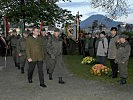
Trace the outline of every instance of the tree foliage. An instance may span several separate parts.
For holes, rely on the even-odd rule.
[[[0,2],[0,10],[1,8],[0,13],[1,11],[2,15],[4,15],[12,22],[19,22],[20,19],[24,19],[25,22],[30,23],[36,23],[43,20],[44,21],[48,24],[52,24],[56,22],[59,23],[63,23],[61,22],[73,20],[73,17],[70,11],[64,10],[56,5],[55,3],[57,0],[2,0]],[[52,1],[56,1],[54,2]]]
[[[104,10],[108,13],[110,18],[116,19],[124,15],[127,16],[128,14],[128,6],[126,1],[128,0],[92,0],[91,5],[92,3],[92,7],[97,8],[103,8],[103,10]]]

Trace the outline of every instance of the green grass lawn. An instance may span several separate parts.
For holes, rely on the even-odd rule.
[[[68,69],[74,74],[78,77],[83,79],[90,80],[96,80],[100,81],[113,83],[117,83],[117,80],[119,80],[119,78],[115,79],[111,79],[107,76],[102,76],[98,77],[100,76],[95,76],[90,74],[90,70],[92,66],[93,65],[87,65],[81,64],[81,62],[83,58],[83,56],[79,55],[65,55],[64,57],[65,61],[67,64]],[[129,84],[133,84],[133,58],[130,58],[129,64],[128,68],[129,68],[128,72],[129,72],[128,82]],[[107,66],[110,67],[109,61],[107,61]]]

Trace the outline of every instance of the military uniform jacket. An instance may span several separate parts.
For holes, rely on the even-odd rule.
[[[131,48],[128,42],[124,42],[126,43],[120,44],[118,45],[117,49],[115,62],[118,63],[124,63],[128,61],[130,54]]]
[[[92,49],[94,48],[94,39],[92,38],[85,38],[85,51],[89,51],[87,50]]]
[[[47,44],[47,37],[45,36],[40,36],[43,42],[43,44],[44,50],[46,48]]]
[[[19,38],[20,37],[16,36],[12,35],[14,36],[9,36],[7,37],[7,41],[10,41],[12,49],[13,48],[14,49],[15,47],[15,50],[17,46],[17,42]]]
[[[25,54],[26,54],[26,39],[23,37],[19,39],[17,43],[17,53],[21,53],[22,55]]]
[[[54,60],[54,63],[51,65],[55,66],[55,71],[54,71],[56,75],[56,76],[60,76],[61,74],[61,76],[65,73],[63,71],[65,66],[64,63],[62,56],[62,40],[60,38],[56,38],[53,36],[49,42],[47,46],[47,52],[51,58],[52,59]]]
[[[41,38],[42,37],[33,38],[35,37],[31,36],[27,38],[26,43],[26,50],[27,58],[31,58],[33,62],[34,61],[40,61],[44,60],[44,51],[43,42]]]
[[[51,54],[51,57],[55,58],[61,55],[62,55],[62,41],[59,37],[58,39],[53,36],[51,39],[50,41],[49,39],[49,42],[47,46],[47,51],[50,56]]]

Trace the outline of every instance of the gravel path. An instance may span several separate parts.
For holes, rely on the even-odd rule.
[[[39,86],[39,83],[37,70],[36,68],[34,74],[33,79],[33,83],[31,84],[30,85],[27,81],[27,71],[24,75],[20,74],[20,70],[19,70],[15,68],[12,60],[11,57],[8,57],[7,60],[7,67],[5,68],[3,68],[4,62],[4,58],[0,58],[0,100],[133,100],[133,85],[128,85],[120,86],[116,84],[109,84],[96,81],[84,80],[77,78],[73,75],[66,69],[65,70],[66,73],[65,78],[66,83],[67,84],[63,85],[58,84],[58,80],[55,76],[53,81],[48,80],[48,77],[45,73],[45,79],[47,87],[48,88],[43,88]],[[26,64],[26,68],[27,70],[27,66]]]

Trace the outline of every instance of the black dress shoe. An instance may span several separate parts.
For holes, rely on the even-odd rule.
[[[121,85],[123,85],[127,83],[126,78],[125,80],[124,78],[120,80],[119,83]]]
[[[59,81],[59,84],[65,84],[65,82],[63,81]]]
[[[32,80],[28,80],[30,84],[31,82],[32,84]]]
[[[45,88],[48,87],[44,84],[40,84],[41,87]]]
[[[57,83],[61,84],[65,84],[65,83],[62,78],[63,77],[59,77],[59,82]]]
[[[24,71],[21,71],[21,74],[24,74]]]
[[[20,66],[18,66],[18,70],[20,70]]]
[[[47,74],[49,74],[49,69],[47,69]]]
[[[52,75],[53,74],[49,73],[49,80],[53,80]]]
[[[25,68],[21,67],[21,74],[24,74],[24,69]]]

